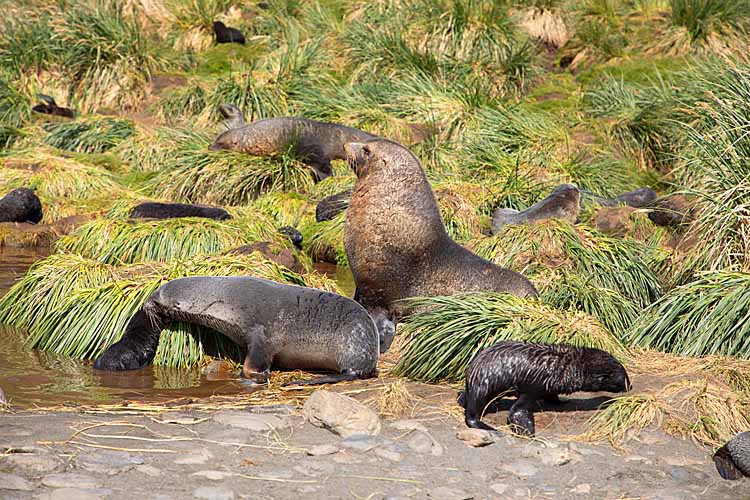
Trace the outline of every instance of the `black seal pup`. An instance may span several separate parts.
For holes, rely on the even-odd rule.
[[[337,215],[346,210],[349,204],[352,192],[351,190],[346,190],[346,191],[325,197],[316,206],[316,222],[321,222],[334,219]]]
[[[713,457],[714,464],[722,478],[729,480],[736,480],[745,477],[750,477],[750,432],[742,432],[737,435],[731,440],[716,451]]]
[[[216,42],[220,44],[223,43],[236,43],[244,45],[246,41],[242,32],[235,28],[227,27],[222,21],[213,21],[213,29],[215,34]]]
[[[297,249],[302,249],[303,237],[302,233],[294,227],[290,226],[284,226],[279,228],[278,227],[278,232],[288,237],[288,238]]]
[[[580,191],[576,186],[569,184],[563,184],[554,188],[550,195],[523,211],[505,208],[497,209],[493,215],[491,225],[491,234],[497,234],[506,224],[522,224],[552,218],[563,219],[575,224],[580,210]]]
[[[231,215],[225,210],[221,208],[204,206],[191,204],[171,203],[149,202],[144,202],[134,207],[130,213],[130,218],[140,218],[163,219],[190,217],[198,217],[207,218],[215,220],[226,220],[231,218]]]
[[[556,401],[558,395],[582,391],[595,392],[599,391],[624,392],[630,390],[630,380],[623,365],[607,352],[593,348],[577,347],[564,344],[549,344],[501,341],[475,355],[467,370],[465,391],[459,397],[459,402],[465,409],[465,423],[470,427],[488,430],[495,430],[481,421],[481,417],[487,405],[497,396],[507,392],[515,392],[519,397],[509,410],[508,423],[516,433],[532,436],[535,432],[533,406],[538,399]]]
[[[265,156],[284,153],[292,148],[299,159],[312,168],[317,180],[322,180],[333,174],[331,161],[335,159],[344,159],[343,145],[348,142],[366,141],[376,137],[364,131],[337,124],[321,122],[299,117],[281,117],[260,120],[239,128],[229,130],[219,135],[209,149],[216,150],[230,150],[258,156]]]
[[[218,110],[224,119],[223,123],[224,127],[228,130],[241,127],[246,125],[243,112],[238,106],[228,103],[223,103],[218,106]]]
[[[38,197],[31,189],[23,188],[18,188],[11,191],[0,200],[0,222],[21,222],[39,223],[42,219],[43,215],[41,202]]]
[[[379,328],[388,331],[384,335],[389,345],[397,318],[402,312],[398,301],[410,297],[450,295],[465,292],[492,291],[504,292],[523,297],[535,297],[538,293],[529,280],[519,273],[498,266],[472,253],[451,239],[445,229],[434,194],[418,159],[407,148],[386,139],[375,139],[364,143],[350,143],[345,145],[347,161],[358,175],[346,217],[344,245],[356,286],[355,298],[369,311]]]
[[[155,291],[127,324],[123,337],[98,357],[94,364],[95,369],[114,371],[137,369],[149,364],[155,355],[161,330],[172,321],[182,321],[214,329],[248,349],[242,372],[244,377],[259,383],[267,382],[272,365],[279,368],[311,370],[331,370],[339,374],[320,377],[300,384],[320,384],[375,376],[380,343],[376,327],[366,310],[351,299],[321,290],[279,283],[255,277],[189,277],[170,281]]]
[[[43,102],[32,107],[32,111],[40,113],[70,118],[75,118],[75,112],[69,108],[59,107],[53,97],[43,94],[37,94],[37,97]]]

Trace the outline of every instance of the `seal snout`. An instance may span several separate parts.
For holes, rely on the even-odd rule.
[[[344,144],[345,159],[356,175],[359,175],[358,167],[360,166],[364,159],[366,150],[364,144],[355,142],[352,142]]]
[[[225,149],[222,145],[217,142],[215,142],[209,146],[209,150],[216,151],[224,150]]]

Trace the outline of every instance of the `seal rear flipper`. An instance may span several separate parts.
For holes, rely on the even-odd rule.
[[[742,478],[743,474],[733,461],[727,445],[723,445],[713,456],[713,460],[717,470],[723,479],[730,480],[737,480]]]
[[[163,326],[163,320],[156,315],[146,312],[147,303],[133,315],[126,326],[125,332],[120,340],[105,350],[96,360],[94,364],[95,369],[110,371],[119,371],[140,369],[148,365],[155,356],[161,330]]]
[[[299,385],[317,385],[342,382],[343,381],[350,381],[371,378],[376,374],[371,374],[367,376],[364,376],[356,372],[350,371],[345,371],[341,373],[333,375],[328,375],[308,380],[299,380],[286,383],[282,386]]]
[[[468,427],[473,428],[490,431],[497,432],[499,431],[488,425],[483,423],[478,416],[474,415],[469,415],[471,414],[465,412],[465,422]]]

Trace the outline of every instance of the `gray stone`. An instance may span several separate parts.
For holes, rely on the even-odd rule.
[[[32,435],[34,433],[29,429],[25,428],[15,425],[7,425],[3,424],[5,425],[0,426],[0,436],[5,437],[24,437]]]
[[[529,477],[538,473],[538,469],[533,461],[525,459],[521,459],[509,464],[504,464],[500,466],[500,469],[508,473],[521,477]]]
[[[691,470],[683,467],[667,466],[666,471],[673,479],[679,482],[691,482],[691,480],[694,480],[694,476]]]
[[[420,431],[429,434],[428,429],[421,423],[415,420],[397,420],[390,423],[389,426],[402,431]]]
[[[108,475],[115,475],[132,469],[137,465],[142,465],[144,461],[143,457],[125,452],[105,450],[83,453],[77,457],[76,462],[78,466],[90,472]]]
[[[336,445],[330,444],[324,444],[318,445],[312,447],[308,449],[307,454],[311,456],[320,456],[333,454],[339,451],[339,449]]]
[[[39,476],[61,470],[64,466],[62,462],[56,458],[48,455],[43,455],[32,453],[14,453],[5,457],[0,464],[0,468],[32,476]]]
[[[572,493],[581,494],[589,494],[591,491],[591,485],[587,483],[583,483],[578,485],[570,491],[574,492]]]
[[[135,470],[143,474],[147,475],[151,477],[159,477],[162,473],[160,469],[150,465],[140,465],[135,468]]]
[[[25,479],[19,476],[11,474],[0,473],[0,490],[28,491],[32,491],[36,487],[32,483]]]
[[[418,453],[426,454],[430,454],[434,456],[441,456],[443,452],[442,446],[433,439],[430,435],[420,431],[417,431],[408,439],[407,444],[409,448]]]
[[[383,444],[384,440],[382,438],[368,435],[352,435],[342,440],[339,444],[343,447],[363,451],[368,451]]]
[[[53,474],[43,477],[42,482],[43,485],[53,488],[68,488],[91,489],[95,489],[103,486],[97,478],[83,474],[71,473],[61,473],[59,474]]]
[[[490,486],[490,489],[494,492],[500,495],[503,495],[508,490],[509,486],[505,484],[497,483]]]
[[[248,412],[229,410],[217,412],[213,417],[214,421],[221,424],[248,430],[254,432],[263,432],[281,429],[289,427],[291,424],[288,418],[265,414],[252,414]]]
[[[350,397],[324,390],[318,390],[312,394],[304,404],[303,413],[306,419],[313,425],[329,429],[345,438],[356,434],[377,435],[381,433],[381,423],[379,417],[374,411]]]
[[[203,477],[210,480],[215,481],[221,481],[226,479],[235,475],[234,473],[224,471],[210,470],[203,470],[205,471],[200,471],[190,474],[193,476]]]
[[[492,432],[486,430],[470,428],[460,430],[456,435],[458,439],[473,447],[480,447],[489,445],[494,443],[495,439]]]
[[[213,454],[209,451],[205,449],[198,449],[184,456],[175,460],[174,463],[178,465],[201,465],[206,463],[213,458]]]
[[[213,487],[200,487],[193,492],[194,497],[206,500],[233,500],[235,496],[233,491],[225,488]]]
[[[395,462],[401,462],[403,459],[403,455],[397,451],[387,448],[377,448],[374,450],[374,454],[381,458]]]
[[[462,490],[456,488],[448,487],[443,486],[430,490],[428,494],[431,498],[438,500],[470,500],[474,498],[474,496]]]
[[[283,415],[290,416],[296,414],[296,409],[293,405],[279,404],[270,405],[252,406],[247,409],[247,411],[256,414],[264,414]]]
[[[576,452],[572,451],[567,444],[561,445],[554,443],[532,442],[523,447],[521,452],[521,456],[539,461],[546,466],[561,466],[570,463],[577,454]]]
[[[112,494],[112,491],[108,489],[90,489],[68,488],[59,488],[61,489],[56,489],[46,495],[41,497],[45,500],[99,500]]]

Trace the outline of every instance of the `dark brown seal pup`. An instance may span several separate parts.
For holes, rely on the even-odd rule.
[[[230,150],[258,156],[265,156],[287,152],[292,147],[298,158],[313,169],[317,180],[322,180],[332,175],[331,161],[335,159],[344,159],[343,145],[348,142],[365,141],[375,138],[375,136],[357,129],[331,123],[320,122],[299,117],[280,117],[260,120],[239,128],[229,130],[219,135],[209,149],[216,150]]]
[[[0,222],[15,222],[19,223],[28,222],[35,224],[41,222],[43,215],[41,202],[32,190],[25,188],[19,188],[11,191],[0,200]]]
[[[714,464],[722,478],[729,480],[736,480],[745,477],[750,477],[750,432],[742,432],[736,436],[716,451],[713,457]]]
[[[492,234],[497,234],[506,224],[522,224],[547,219],[554,218],[566,220],[572,223],[576,222],[580,209],[580,191],[576,186],[569,184],[563,184],[554,188],[550,195],[523,211],[518,211],[513,209],[501,208],[495,211],[492,218],[491,229]]]
[[[377,330],[367,311],[353,300],[336,294],[316,289],[283,284],[255,277],[190,277],[170,281],[155,291],[127,324],[123,337],[98,357],[94,364],[95,369],[114,371],[138,369],[150,363],[155,355],[161,330],[172,321],[182,321],[214,329],[247,349],[242,375],[255,382],[267,382],[272,365],[279,368],[335,371],[337,375],[325,376],[299,384],[316,384],[375,377],[380,343]]]
[[[238,106],[228,103],[224,103],[217,106],[220,113],[224,118],[223,124],[226,129],[229,130],[247,125],[244,118],[244,114]]]
[[[215,34],[216,42],[220,44],[223,43],[236,43],[244,45],[246,41],[244,35],[237,28],[227,27],[222,21],[215,21],[213,24],[213,29]]]
[[[631,388],[629,378],[622,364],[608,353],[598,349],[559,344],[545,344],[510,341],[501,341],[482,351],[472,360],[467,370],[465,391],[459,398],[459,402],[465,409],[465,423],[470,427],[488,430],[495,430],[481,421],[481,417],[487,405],[498,395],[513,390],[519,397],[509,410],[508,423],[519,434],[531,435],[535,433],[533,406],[538,399],[557,400],[557,395],[583,391],[625,392]]]
[[[356,285],[355,297],[370,313],[389,344],[399,310],[398,301],[410,297],[450,295],[463,292],[490,291],[505,292],[524,297],[534,297],[538,294],[531,282],[519,273],[503,268],[477,256],[452,240],[446,232],[434,194],[418,159],[403,146],[385,139],[377,139],[362,143],[350,143],[345,146],[347,161],[358,176],[347,213],[344,240],[345,250]]]
[[[42,94],[37,94],[38,98],[43,102],[32,107],[32,111],[40,113],[70,118],[75,118],[75,113],[70,108],[59,107],[53,97]]]
[[[231,215],[222,208],[203,206],[191,204],[172,203],[146,202],[138,205],[131,210],[130,214],[130,218],[140,218],[163,219],[189,217],[198,217],[207,218],[215,220],[224,220],[231,219]]]
[[[352,192],[351,190],[347,190],[324,198],[316,205],[316,222],[320,222],[332,220],[342,212],[346,210],[349,204]]]

